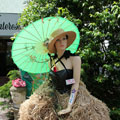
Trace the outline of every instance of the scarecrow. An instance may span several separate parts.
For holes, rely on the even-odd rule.
[[[14,61],[20,68],[32,73],[45,73],[45,72],[49,73],[49,76],[30,97],[29,99],[22,103],[19,112],[20,116],[19,120],[110,120],[109,114],[109,110],[105,103],[92,96],[86,88],[85,84],[81,81],[80,77],[81,65],[81,58],[75,53],[78,47],[80,41],[80,37],[78,29],[72,22],[64,18],[58,17],[49,17],[47,18],[41,19],[35,22],[30,24],[19,33],[13,45],[12,51],[14,51],[12,55]],[[19,44],[18,48],[16,45]]]

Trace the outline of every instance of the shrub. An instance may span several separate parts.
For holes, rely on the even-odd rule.
[[[12,85],[12,80],[16,79],[16,78],[20,77],[20,74],[18,70],[13,70],[9,71],[7,75],[9,79],[9,81],[7,83],[0,87],[0,97],[5,98],[10,98],[10,88]]]

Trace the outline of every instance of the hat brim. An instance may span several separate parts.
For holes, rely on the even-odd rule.
[[[65,32],[59,35],[53,39],[52,39],[48,45],[48,49],[50,53],[56,53],[56,49],[55,49],[54,45],[57,39],[59,39],[61,36],[68,35],[67,45],[66,49],[67,48],[72,44],[76,37],[76,33],[72,31],[67,31],[69,32]]]

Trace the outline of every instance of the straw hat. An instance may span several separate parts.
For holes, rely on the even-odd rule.
[[[55,43],[57,39],[58,39],[62,36],[68,35],[67,46],[68,47],[72,44],[76,37],[76,33],[72,31],[66,31],[66,32],[62,29],[58,29],[54,31],[51,35],[49,39],[48,48],[49,52],[51,53],[55,53],[56,51],[55,47],[54,46]]]

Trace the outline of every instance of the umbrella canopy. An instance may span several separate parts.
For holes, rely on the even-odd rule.
[[[77,49],[80,41],[80,36],[78,28],[74,25],[74,23],[64,18],[60,17],[48,17],[36,21],[28,25],[28,26],[21,30],[21,31],[16,37],[15,41],[13,42],[12,49],[12,57],[14,62],[18,67],[19,68],[30,73],[42,73],[49,72],[50,69],[48,65],[49,60],[48,51],[47,47],[44,45],[45,41],[49,39],[50,35],[56,30],[59,28],[59,29],[63,29],[65,31],[74,31],[76,34],[76,38],[73,43],[73,44],[68,47],[67,50],[69,50],[73,53],[76,52]]]

